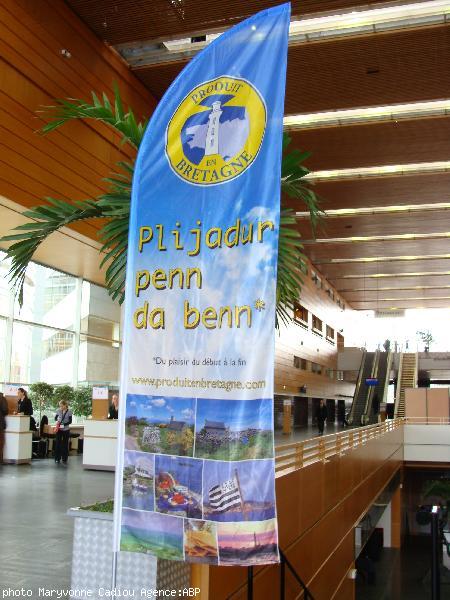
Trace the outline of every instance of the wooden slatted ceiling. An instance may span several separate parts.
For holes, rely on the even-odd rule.
[[[423,297],[431,298],[429,299],[444,297],[450,298],[450,288],[441,287],[432,289],[428,288],[421,289],[417,286],[412,289],[403,289],[385,290],[381,288],[370,290],[346,292],[346,295],[350,302],[354,302],[371,301],[389,298],[404,299],[408,300],[412,298]]]
[[[280,0],[226,0],[150,0],[66,0],[67,4],[75,11],[96,34],[100,38],[112,45],[142,40],[166,39],[218,29],[222,31],[261,10],[281,4]],[[291,0],[291,11],[293,16],[326,11],[338,11],[360,5],[367,6],[379,4],[384,0]]]
[[[382,290],[384,294],[392,288],[398,290],[429,289],[434,289],[438,290],[447,289],[446,296],[450,287],[450,275],[442,275],[440,276],[406,277],[397,278],[401,281],[382,278],[364,278],[352,280],[338,280],[333,282],[339,291],[345,294],[347,298],[351,299],[351,294],[363,291],[369,292],[370,291]]]
[[[450,52],[450,24],[411,31],[404,31],[293,46],[289,48],[285,108],[286,115],[359,107],[438,99],[448,97],[450,86],[450,70],[447,65]],[[133,71],[148,88],[154,97],[161,98],[165,91],[187,62],[179,62],[168,64],[154,65]]]
[[[448,57],[450,50],[450,25],[415,30],[343,39],[330,42],[296,46],[289,49],[285,114],[290,114],[379,105],[443,98],[447,97],[450,87],[450,71],[448,67]],[[367,70],[376,71],[368,75]]]
[[[331,256],[336,259],[343,258],[354,258],[365,257],[374,258],[379,257],[381,262],[384,256],[402,256],[406,255],[419,257],[423,255],[450,254],[450,238],[444,238],[440,239],[425,239],[413,240],[391,241],[358,242],[348,243],[332,243],[309,245],[307,251],[308,257],[321,268],[320,260],[329,260]],[[345,273],[345,266],[343,270]]]
[[[413,120],[383,123],[300,130],[289,132],[294,147],[308,150],[312,154],[307,162],[309,170],[337,169],[439,161],[450,159],[450,115],[440,118],[428,118]]]
[[[408,300],[404,299],[384,300],[371,301],[367,302],[354,302],[353,307],[358,310],[388,310],[394,308],[398,309],[437,308],[450,308],[450,298],[430,299],[416,298],[414,295],[414,299]]]
[[[46,138],[39,138],[32,132],[40,125],[33,114],[38,104],[47,104],[55,97],[88,95],[91,89],[111,91],[114,78],[122,81],[124,97],[140,115],[150,113],[154,105],[149,95],[118,58],[90,34],[61,1],[4,0],[0,12],[3,28],[0,48],[4,64],[1,73],[1,99],[5,112],[0,118],[2,154],[1,193],[26,205],[34,204],[47,194],[65,198],[81,198],[98,194],[104,187],[100,180],[120,157],[131,155],[117,148],[117,136],[94,125],[73,124]],[[445,98],[450,88],[450,74],[447,63],[450,47],[450,26],[428,28],[300,45],[289,49],[286,114]],[[434,118],[415,121],[312,130],[294,133],[294,145],[314,152],[308,164],[312,170],[449,159],[449,119]],[[165,38],[203,29],[224,28],[262,8],[279,2],[233,1],[224,3],[202,0],[97,0],[67,0],[66,4],[73,8],[100,38],[114,44],[139,40]],[[426,270],[448,269],[447,260],[382,262],[382,256],[445,254],[448,250],[448,239],[338,244],[312,244],[305,247],[312,260],[323,261],[323,274],[336,277],[344,273],[385,272],[420,271],[419,263],[426,263]],[[319,183],[316,187],[325,209],[424,203],[448,201],[450,174],[440,174],[338,182]],[[447,231],[447,213],[421,215],[359,217],[329,220],[320,236],[343,237],[348,236]],[[141,69],[135,72],[156,97],[160,97],[184,64],[180,62]],[[293,13],[338,9],[362,3],[343,0],[320,1],[293,2]],[[329,265],[329,257],[369,257],[380,256],[379,263]],[[98,224],[84,226],[83,232],[94,237]],[[60,49],[67,46],[72,54],[70,62],[61,57]],[[306,220],[301,224],[303,236],[311,238]],[[70,143],[76,137],[79,145]]]
[[[323,220],[316,230],[316,239],[337,238],[349,238],[355,236],[391,235],[402,234],[410,234],[428,232],[450,232],[450,210],[429,211],[406,213],[400,213],[369,215],[354,217],[328,218]],[[311,239],[311,224],[309,219],[299,219],[298,228],[304,240]]]
[[[321,208],[325,210],[382,206],[409,205],[439,202],[445,202],[449,200],[450,182],[450,173],[441,173],[439,174],[427,174],[407,176],[396,176],[379,178],[332,181],[322,181],[314,184],[314,190],[321,200]],[[420,139],[416,143],[420,145]],[[309,159],[306,164],[309,165]]]
[[[373,262],[355,263],[347,262],[342,264],[322,263],[320,268],[324,275],[335,285],[339,288],[345,288],[353,279],[344,277],[344,275],[351,276],[359,276],[364,278],[370,275],[381,274],[386,274],[391,275],[399,273],[446,273],[450,272],[450,258],[442,258],[440,259],[431,259],[425,260],[419,259],[411,261],[406,260],[404,261],[383,261],[383,259]],[[383,281],[391,281],[395,278],[389,278],[383,279]],[[422,276],[418,276],[418,282],[422,281]],[[355,281],[361,282],[359,278]]]

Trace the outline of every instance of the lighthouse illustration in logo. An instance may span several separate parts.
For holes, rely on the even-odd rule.
[[[223,112],[220,107],[221,107],[221,101],[215,101],[212,105],[212,110],[209,116],[209,122],[206,136],[205,151],[205,155],[208,156],[218,154],[219,150],[219,125],[220,117]]]

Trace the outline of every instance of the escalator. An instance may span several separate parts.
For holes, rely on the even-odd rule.
[[[367,407],[367,417],[365,420],[367,424],[372,424],[377,423],[380,411],[380,404],[385,401],[387,393],[386,386],[390,384],[387,379],[388,375],[388,369],[390,369],[390,358],[391,356],[389,352],[379,352],[378,361],[375,378],[379,379],[377,385],[372,388],[372,393],[369,397],[369,401]]]
[[[375,351],[377,352],[365,352],[363,356],[351,410],[348,421],[350,425],[357,426],[377,423],[379,419],[380,404],[385,401],[387,389],[391,358],[391,353]],[[378,383],[374,386],[367,385],[366,379],[378,379]]]
[[[368,352],[364,351],[359,374],[351,409],[348,421],[350,425],[357,426],[362,425],[362,417],[365,412],[367,402],[367,398],[369,390],[365,383],[366,379],[372,376],[373,363],[375,356],[375,352]]]

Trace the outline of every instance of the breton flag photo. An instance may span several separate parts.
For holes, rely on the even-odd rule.
[[[242,506],[242,500],[238,483],[235,477],[218,485],[211,488],[209,492],[210,508],[216,512],[221,512],[229,510],[231,508]]]

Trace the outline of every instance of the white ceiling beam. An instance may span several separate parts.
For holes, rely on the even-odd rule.
[[[318,14],[290,21],[289,44],[294,45],[359,35],[365,35],[395,30],[443,24],[450,21],[450,6],[448,0],[430,0],[423,2],[395,2],[369,9],[351,9],[335,14]],[[115,45],[115,48],[132,68],[136,69],[163,63],[170,63],[188,60],[223,32],[196,32],[178,39],[152,40]],[[192,41],[204,36],[204,40]]]

